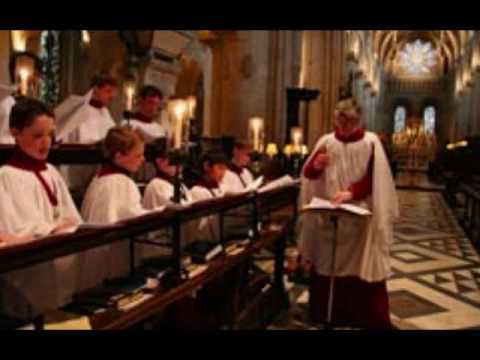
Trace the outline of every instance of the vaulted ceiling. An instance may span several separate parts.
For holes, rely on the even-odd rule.
[[[373,49],[377,55],[377,60],[384,64],[387,64],[395,59],[398,52],[408,43],[418,39],[427,42],[431,42],[434,48],[439,51],[440,56],[450,69],[455,62],[462,54],[471,32],[462,30],[434,30],[430,31],[426,30],[404,30],[400,31],[396,30],[381,30],[372,32],[373,42]]]

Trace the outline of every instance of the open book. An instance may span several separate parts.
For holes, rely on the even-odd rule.
[[[273,190],[277,188],[294,185],[299,183],[299,180],[293,179],[290,175],[286,175],[282,177],[272,181],[261,187],[257,192],[261,193]]]
[[[303,208],[303,210],[341,210],[358,215],[366,216],[373,214],[368,210],[358,206],[350,204],[343,204],[336,206],[329,201],[321,198],[314,197],[310,203]]]
[[[260,187],[262,184],[264,180],[264,178],[265,177],[261,176],[260,177],[243,189],[239,191],[227,191],[225,194],[226,196],[233,195],[245,194],[251,192],[257,191]]]

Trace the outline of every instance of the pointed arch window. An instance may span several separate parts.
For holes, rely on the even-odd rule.
[[[405,128],[406,122],[406,108],[403,106],[397,106],[394,113],[394,132],[397,133],[403,132]]]
[[[436,111],[434,106],[428,106],[424,109],[423,120],[423,125],[426,132],[430,134],[434,134],[435,130],[436,115]]]

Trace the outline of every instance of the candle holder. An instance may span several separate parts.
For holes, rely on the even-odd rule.
[[[182,192],[183,172],[179,170],[187,163],[189,158],[188,153],[183,149],[171,149],[168,153],[168,158],[169,164],[176,167],[175,175],[173,179],[174,184],[174,192],[173,201],[176,203],[180,203],[183,195]]]

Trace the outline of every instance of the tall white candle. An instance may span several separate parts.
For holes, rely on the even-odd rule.
[[[291,130],[291,140],[293,147],[293,149],[292,149],[294,153],[300,153],[301,151],[301,146],[303,142],[303,137],[302,128],[300,127],[293,127]]]
[[[188,114],[188,118],[190,119],[194,119],[195,115],[196,105],[196,98],[193,96],[189,96],[186,101],[187,102]]]
[[[126,105],[126,109],[127,111],[131,111],[133,108],[133,100],[135,92],[135,87],[132,85],[125,87],[126,96],[127,100]]]
[[[23,96],[27,96],[28,90],[28,82],[30,75],[30,70],[25,67],[23,67],[19,69],[20,87],[20,92]]]
[[[181,146],[183,124],[187,111],[187,103],[183,100],[175,100],[175,103],[173,107],[174,121],[175,132],[174,133],[174,148],[179,149]]]
[[[263,126],[263,119],[259,117],[252,117],[249,122],[251,131],[252,131],[253,135],[253,143],[254,151],[260,152],[261,150],[261,141],[260,137]]]

